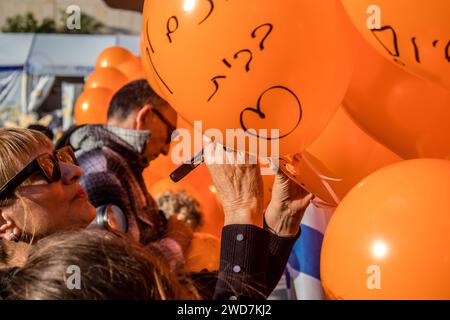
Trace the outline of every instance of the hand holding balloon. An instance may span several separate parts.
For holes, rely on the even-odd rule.
[[[297,235],[300,227],[300,224],[306,209],[312,199],[313,195],[306,191],[295,182],[287,177],[281,170],[279,170],[275,179],[272,190],[272,198],[265,213],[265,222],[271,231],[281,237],[293,237]]]

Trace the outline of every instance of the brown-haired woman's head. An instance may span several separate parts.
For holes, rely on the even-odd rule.
[[[157,255],[153,255],[139,244],[124,236],[104,231],[84,230],[54,234],[38,242],[32,249],[26,264],[10,273],[2,291],[2,295],[4,299],[49,300],[76,299],[90,300],[105,299],[149,300],[186,299],[194,297],[179,281],[170,271],[166,262]]]
[[[53,143],[42,133],[34,130],[14,128],[0,129],[0,187],[3,191],[0,195],[0,237],[7,240],[17,240],[21,235],[25,238],[32,235],[38,238],[59,231],[73,228],[86,227],[95,216],[95,210],[89,202],[85,193],[79,183],[79,179],[82,175],[82,169],[75,164],[55,156]],[[57,167],[60,174],[49,179],[32,163],[38,161],[41,166],[50,171]],[[14,178],[21,183],[15,187]],[[17,179],[20,173],[22,179]]]

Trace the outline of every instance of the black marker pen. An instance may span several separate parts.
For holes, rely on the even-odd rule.
[[[173,171],[170,175],[171,180],[174,182],[178,182],[188,175],[191,172],[205,161],[204,156],[204,149],[201,150],[201,151],[190,160],[186,162]],[[224,146],[223,147],[224,151],[229,152],[233,152],[233,150]]]
[[[175,182],[178,182],[188,175],[191,172],[201,164],[204,162],[203,150],[202,150],[190,160],[186,162],[173,171],[170,175],[171,180]]]

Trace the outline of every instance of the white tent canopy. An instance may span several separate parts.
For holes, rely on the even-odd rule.
[[[19,109],[23,112],[31,111],[36,108],[36,99],[30,99],[36,89],[41,101],[47,94],[42,92],[50,90],[55,77],[84,77],[93,71],[97,57],[105,49],[112,46],[119,46],[127,48],[136,55],[139,55],[139,36],[119,35],[87,35],[53,34],[0,33],[0,110]],[[33,106],[28,105],[31,101]]]
[[[23,70],[32,75],[78,76],[85,76],[91,72],[95,65],[96,58],[105,48],[113,46],[121,46],[128,49],[138,56],[139,52],[139,36],[133,36],[121,35],[117,36],[101,35],[78,35],[56,34],[14,34],[0,33],[0,72]]]
[[[14,33],[12,34],[0,33],[0,71],[2,72],[23,70],[24,67],[28,59],[32,44],[34,36],[33,34],[18,34]]]

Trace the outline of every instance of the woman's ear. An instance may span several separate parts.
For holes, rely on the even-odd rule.
[[[0,209],[0,238],[5,240],[10,241],[18,242],[21,236],[22,232],[22,230],[17,226],[12,218],[12,208],[3,208],[5,209]]]
[[[146,105],[138,111],[136,118],[136,130],[148,130],[150,129],[148,125],[149,118],[152,116],[152,109],[151,105]]]

